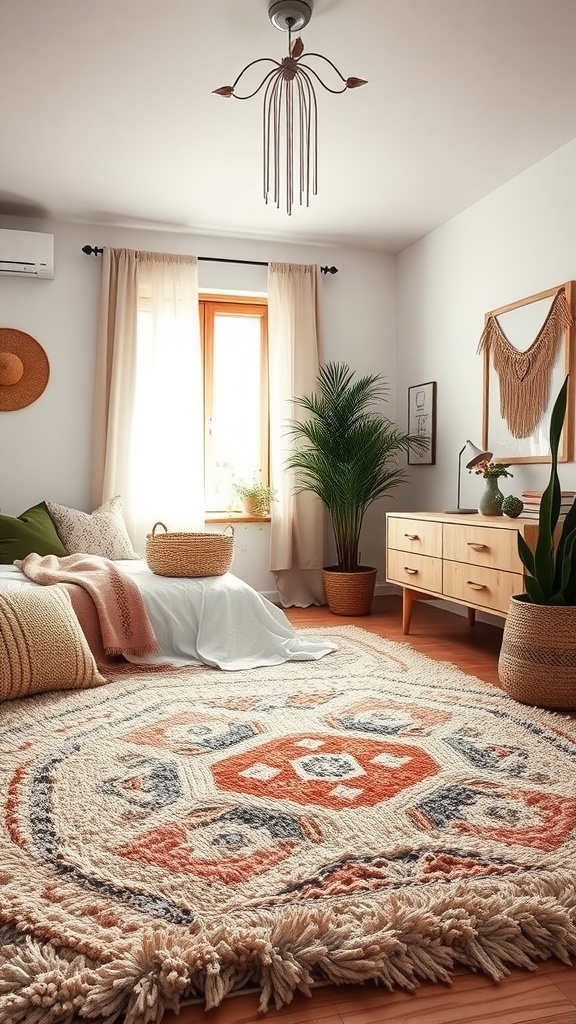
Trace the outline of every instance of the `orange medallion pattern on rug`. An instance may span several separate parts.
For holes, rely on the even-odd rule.
[[[373,806],[439,771],[439,766],[426,752],[415,747],[374,741],[368,739],[311,734],[298,735],[276,740],[219,762],[211,768],[218,789],[265,798],[286,799],[303,804],[339,809],[348,806]]]

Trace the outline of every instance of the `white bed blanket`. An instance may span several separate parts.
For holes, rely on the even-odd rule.
[[[145,560],[124,561],[116,562],[120,569],[128,574],[138,585],[160,647],[160,654],[140,659],[130,658],[135,663],[203,664],[228,670],[238,670],[278,664],[293,660],[316,660],[336,650],[334,643],[309,641],[298,635],[283,612],[242,580],[230,573],[217,577],[190,579],[157,576],[150,571]],[[14,565],[0,565],[0,589],[19,585],[36,586]]]

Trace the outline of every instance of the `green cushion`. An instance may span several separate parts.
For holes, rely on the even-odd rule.
[[[17,559],[21,559],[33,552],[43,555],[52,554],[63,557],[67,552],[59,538],[45,503],[42,502],[26,510],[18,518],[6,515],[0,515],[0,564],[11,564]]]

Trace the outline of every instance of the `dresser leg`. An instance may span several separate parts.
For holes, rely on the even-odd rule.
[[[413,600],[413,596],[412,591],[403,587],[402,623],[403,631],[403,635],[408,635],[410,628]]]
[[[468,618],[468,622],[470,626],[474,626],[476,621],[476,609],[471,607],[467,607]]]

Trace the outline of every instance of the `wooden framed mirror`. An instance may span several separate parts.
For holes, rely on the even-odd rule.
[[[550,462],[549,433],[550,415],[557,395],[566,375],[570,375],[566,418],[560,444],[559,461],[564,462],[573,460],[574,442],[574,410],[575,398],[574,363],[576,282],[571,281],[537,293],[485,313],[485,326],[479,347],[483,357],[483,391],[482,448],[493,452],[493,459],[511,464]],[[533,421],[527,433],[525,427]]]

